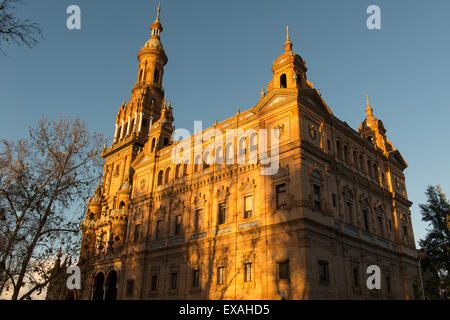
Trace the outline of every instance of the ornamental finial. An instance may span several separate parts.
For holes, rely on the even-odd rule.
[[[157,11],[157,15],[156,20],[159,21],[160,11],[160,1],[158,4]]]

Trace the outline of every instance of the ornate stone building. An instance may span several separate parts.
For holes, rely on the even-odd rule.
[[[79,299],[413,299],[417,273],[416,250],[403,171],[408,166],[400,153],[387,138],[383,123],[374,116],[372,107],[367,99],[366,117],[357,131],[336,117],[306,76],[307,70],[305,62],[293,49],[288,33],[283,52],[272,64],[273,76],[255,106],[184,140],[192,141],[201,133],[201,147],[184,153],[185,162],[173,162],[173,150],[182,142],[173,140],[174,132],[172,106],[166,100],[163,85],[164,67],[168,60],[160,39],[162,28],[159,15],[151,26],[151,37],[139,52],[138,76],[129,101],[121,105],[117,114],[114,141],[102,151],[105,163],[103,180],[87,205],[86,219],[82,224],[83,237],[79,263],[83,276],[83,289],[75,295]],[[279,129],[278,167],[274,174],[263,174],[265,149],[261,148],[261,129]],[[366,285],[368,265],[378,265],[381,269],[381,290],[369,290]],[[234,130],[242,133],[224,141],[205,134],[211,128],[219,131]],[[271,157],[276,153],[274,145],[270,144]]]

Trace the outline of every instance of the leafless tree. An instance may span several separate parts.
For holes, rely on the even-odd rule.
[[[83,205],[100,177],[102,162],[100,156],[102,137],[96,133],[90,134],[87,129],[85,123],[77,119],[61,118],[57,122],[42,118],[36,128],[30,128],[28,139],[15,142],[3,140],[0,154],[0,296],[4,290],[12,290],[12,300],[29,298],[31,293],[40,292],[50,280],[51,270],[48,264],[49,259],[54,259],[57,250],[61,245],[66,256],[76,253],[79,245],[79,224],[84,213]],[[28,291],[19,297],[22,288]]]
[[[0,51],[4,53],[1,48],[5,43],[14,43],[18,45],[24,45],[30,48],[34,46],[38,43],[37,36],[41,36],[42,33],[39,24],[33,22],[28,19],[19,19],[13,12],[17,10],[18,6],[24,3],[22,0],[0,0]]]

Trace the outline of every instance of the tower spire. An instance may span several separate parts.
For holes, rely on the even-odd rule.
[[[156,21],[159,21],[160,11],[160,1],[158,4],[157,10],[157,14]]]
[[[285,45],[285,52],[289,52],[292,51],[292,44],[290,40],[289,32],[289,28],[287,24],[286,30],[287,34]]]
[[[374,118],[373,111],[372,107],[371,107],[369,99],[368,94],[366,94],[366,102],[367,100],[366,105],[367,103],[366,112],[366,118],[370,119]]]

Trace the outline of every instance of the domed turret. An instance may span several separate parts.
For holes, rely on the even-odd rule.
[[[267,92],[269,92],[275,88],[312,88],[313,86],[306,78],[307,69],[304,60],[297,54],[293,51],[293,47],[289,33],[289,29],[287,26],[287,34],[284,46],[285,51],[275,60],[272,67],[273,77],[272,81],[269,82]]]

